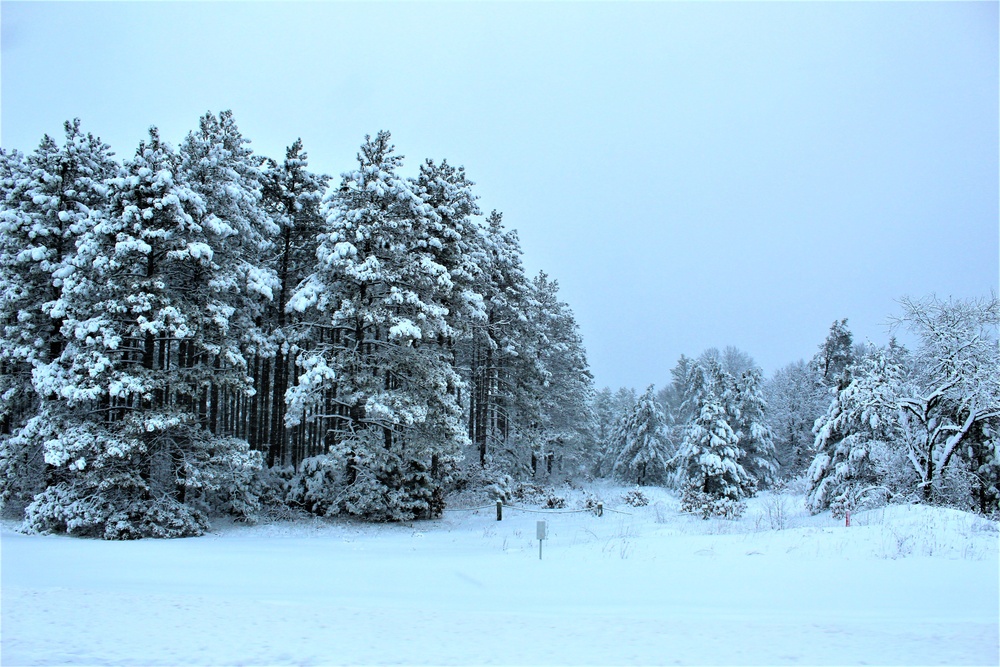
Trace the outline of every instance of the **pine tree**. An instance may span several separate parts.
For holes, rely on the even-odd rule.
[[[589,458],[593,456],[594,438],[589,429],[592,419],[589,409],[592,386],[592,380],[582,340],[574,316],[568,305],[558,298],[558,283],[541,271],[532,282],[534,296],[528,318],[537,338],[535,346],[539,366],[544,378],[537,398],[540,408],[539,420],[532,436],[536,448],[532,453],[533,472],[538,473],[538,463],[544,462],[546,475],[553,475],[555,463],[572,467],[573,472],[583,472]]]
[[[290,299],[290,307],[313,317],[317,326],[326,329],[324,342],[298,360],[303,373],[290,391],[289,420],[291,424],[319,405],[324,392],[332,392],[343,409],[334,415],[318,414],[339,437],[333,446],[347,469],[343,511],[385,521],[435,515],[441,510],[442,476],[465,442],[458,393],[461,381],[436,341],[454,336],[445,302],[454,287],[449,274],[430,250],[441,241],[433,234],[438,215],[397,172],[403,158],[395,154],[387,131],[366,139],[358,156],[359,169],[343,175],[340,187],[325,200],[327,231],[321,236],[316,269]]]
[[[253,376],[254,382],[248,440],[252,447],[266,450],[270,435],[268,413],[270,405],[267,380],[270,360],[276,351],[261,325],[263,316],[273,301],[280,285],[274,270],[266,265],[279,229],[268,215],[262,203],[263,178],[257,166],[260,161],[254,157],[229,111],[224,111],[217,117],[209,112],[200,118],[198,129],[188,134],[179,150],[178,178],[187,183],[204,205],[193,217],[198,231],[211,253],[210,260],[195,266],[190,283],[206,288],[193,295],[191,306],[209,315],[202,320],[200,332],[204,353],[194,358],[192,371],[204,376],[197,389],[202,423],[214,434],[222,431],[222,408],[228,397],[249,393],[249,376]]]
[[[812,367],[817,371],[821,385],[838,390],[843,389],[850,381],[850,367],[855,360],[853,349],[853,337],[847,325],[847,317],[839,321],[834,321],[826,338],[812,361]]]
[[[836,396],[826,413],[815,424],[816,441],[814,446],[817,452],[807,474],[810,487],[807,497],[807,507],[815,513],[831,508],[838,517],[871,501],[881,502],[892,490],[885,485],[877,465],[875,452],[894,447],[905,439],[898,417],[898,405],[901,395],[906,393],[904,370],[881,349],[872,348],[869,353],[848,371],[852,379]]]
[[[329,178],[308,171],[308,156],[300,139],[287,149],[285,159],[281,165],[267,158],[263,163],[262,176],[264,182],[263,203],[270,216],[280,227],[271,267],[275,272],[279,285],[266,316],[266,333],[274,350],[274,366],[271,399],[270,446],[267,453],[267,466],[297,464],[304,459],[316,456],[323,449],[316,428],[308,434],[298,427],[289,428],[285,426],[286,408],[285,396],[295,379],[295,359],[302,350],[310,347],[309,330],[300,326],[298,314],[285,308],[299,282],[313,269],[318,237],[322,230],[323,220],[318,209]]]
[[[3,473],[0,494],[5,502],[16,498],[18,505],[26,502],[44,486],[41,441],[18,432],[40,408],[40,399],[49,400],[36,392],[31,378],[60,355],[66,343],[63,325],[65,314],[60,303],[63,281],[75,271],[76,243],[90,225],[90,217],[107,205],[105,181],[119,169],[108,146],[95,137],[82,132],[79,119],[65,123],[65,143],[61,146],[46,135],[37,150],[26,158],[17,153],[3,155],[3,207],[0,216],[0,371],[0,469]]]
[[[487,219],[481,238],[481,273],[474,289],[484,300],[486,311],[485,322],[475,322],[458,365],[469,367],[468,434],[476,449],[481,466],[494,465],[517,476],[531,474],[530,455],[526,458],[522,450],[531,445],[528,433],[542,421],[538,392],[544,380],[542,368],[538,360],[537,337],[529,320],[529,313],[532,306],[532,288],[522,266],[520,245],[516,231],[505,229],[500,212],[493,211]]]
[[[735,421],[740,447],[744,454],[740,462],[748,474],[753,478],[758,489],[771,487],[777,480],[778,467],[772,435],[766,419],[766,404],[763,393],[761,370],[755,366],[742,373],[736,384],[736,399],[738,410],[738,416]]]
[[[705,518],[711,516],[738,517],[744,510],[743,500],[754,492],[753,479],[738,462],[744,455],[738,445],[738,438],[725,418],[725,411],[719,403],[708,400],[688,431],[682,446],[686,463],[683,485],[682,510],[699,513]]]
[[[225,328],[218,318],[228,310],[216,274],[214,242],[224,224],[206,217],[205,201],[179,178],[179,158],[153,128],[121,177],[110,180],[110,205],[79,242],[74,271],[66,277],[58,308],[64,313],[68,342],[59,357],[35,373],[35,389],[43,396],[55,396],[26,427],[23,435],[45,442],[45,461],[53,469],[51,483],[26,509],[26,526],[36,531],[58,531],[116,539],[199,534],[208,524],[201,508],[216,501],[241,513],[253,513],[257,501],[248,480],[260,466],[260,457],[248,451],[245,442],[212,436],[205,425],[204,393],[211,381],[211,365],[205,361],[219,351],[215,333]]]
[[[732,379],[710,355],[704,357],[691,369],[686,410],[695,412],[695,419],[687,426],[679,452],[673,463],[678,469],[679,485],[682,489],[682,509],[698,512],[705,516],[718,515],[732,518],[741,514],[744,508],[742,500],[756,492],[756,482],[741,464],[747,453],[740,447],[739,436],[734,430],[731,423],[738,419],[737,399]]]
[[[618,442],[618,449],[613,468],[615,475],[621,479],[635,479],[638,485],[662,479],[666,472],[669,447],[667,438],[666,419],[655,397],[654,386],[650,385],[621,423],[616,435]]]

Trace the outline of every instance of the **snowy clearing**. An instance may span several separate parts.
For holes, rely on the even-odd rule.
[[[998,523],[950,510],[917,506],[887,508],[855,515],[849,529],[828,513],[810,517],[802,509],[802,497],[765,495],[752,500],[740,521],[704,520],[678,513],[675,496],[656,488],[642,489],[652,502],[638,509],[621,503],[622,488],[598,487],[607,507],[627,512],[538,514],[506,509],[499,523],[493,509],[446,513],[443,520],[402,525],[375,525],[319,520],[251,526],[217,525],[215,532],[199,538],[116,542],[18,534],[8,522],[2,532],[2,664],[214,665],[219,664],[904,664],[998,664]],[[548,520],[549,536],[539,562],[536,520]],[[579,497],[568,491],[570,509]]]

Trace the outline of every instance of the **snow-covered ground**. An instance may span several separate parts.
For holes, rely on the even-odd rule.
[[[0,661],[3,665],[36,664],[192,665],[245,664],[740,664],[971,664],[999,664],[998,529],[996,522],[949,510],[913,506],[888,508],[854,515],[850,529],[829,515],[806,516],[799,497],[766,495],[752,500],[742,520],[703,520],[678,513],[676,499],[662,489],[643,489],[653,502],[637,509],[621,503],[622,488],[598,487],[606,505],[630,514],[538,514],[506,509],[503,522],[496,522],[494,509],[448,513],[439,521],[390,526],[314,520],[253,526],[222,525],[201,538],[117,543],[52,536],[24,536],[5,523],[2,534],[2,639]],[[547,519],[550,535],[539,561],[536,520]]]

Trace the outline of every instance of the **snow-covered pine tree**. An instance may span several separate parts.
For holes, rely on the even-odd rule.
[[[695,364],[694,360],[682,354],[675,365],[671,370],[671,381],[661,392],[660,397],[665,409],[673,423],[682,427],[692,421],[695,415],[692,409],[689,393],[692,385],[692,370]]]
[[[575,474],[584,471],[590,458],[594,456],[594,437],[591,431],[590,397],[593,391],[592,380],[582,339],[570,307],[558,297],[558,282],[549,278],[544,272],[540,272],[532,282],[534,296],[528,318],[536,337],[537,359],[544,378],[537,397],[541,410],[540,419],[532,430],[531,438],[535,447],[532,452],[532,469],[536,475],[544,463],[544,474],[551,476],[556,465]]]
[[[516,231],[505,229],[500,212],[492,211],[482,232],[482,271],[474,290],[483,297],[486,307],[486,321],[474,325],[459,360],[459,367],[469,367],[468,433],[477,452],[481,466],[493,465],[505,473],[520,476],[531,475],[530,454],[526,457],[523,450],[531,448],[527,430],[541,421],[541,408],[538,398],[538,389],[545,380],[538,359],[537,338],[529,321],[533,301],[531,284],[525,274],[521,259],[522,252]]]
[[[733,417],[736,400],[730,376],[722,371],[721,366],[710,356],[702,358],[691,370],[687,410],[696,410],[696,416],[685,430],[684,438],[673,465],[678,465],[679,485],[682,490],[682,510],[700,513],[704,517],[716,515],[731,518],[739,516],[744,509],[743,499],[752,495],[756,489],[755,480],[739,462],[745,458],[745,453],[739,445],[739,437],[730,424]]]
[[[214,501],[244,515],[254,513],[256,500],[250,479],[260,466],[260,457],[239,440],[212,436],[204,423],[203,391],[211,382],[211,366],[203,361],[220,350],[212,332],[225,328],[215,318],[227,313],[228,304],[219,294],[212,241],[222,235],[207,220],[204,200],[179,178],[179,158],[153,128],[121,176],[110,180],[110,204],[79,241],[73,271],[64,280],[61,298],[53,308],[63,314],[67,343],[57,359],[35,370],[34,385],[42,397],[55,396],[59,401],[44,401],[40,414],[27,424],[22,435],[44,442],[45,460],[52,470],[49,485],[26,509],[26,525],[29,529],[125,539],[147,536],[165,537],[198,534],[208,525],[204,510]]]
[[[297,312],[285,308],[297,285],[313,268],[319,235],[324,224],[319,208],[329,177],[308,172],[308,156],[299,138],[287,149],[285,159],[281,164],[265,158],[262,168],[264,187],[263,204],[274,222],[280,227],[271,267],[276,273],[279,285],[267,313],[265,326],[274,350],[274,369],[270,402],[271,406],[270,446],[267,453],[267,465],[297,465],[302,460],[316,456],[325,451],[318,429],[305,430],[300,427],[285,427],[286,406],[285,395],[295,378],[295,360],[301,349],[310,347],[309,330],[300,326]]]
[[[200,324],[199,338],[204,350],[192,359],[186,372],[201,377],[197,386],[200,420],[213,434],[224,431],[225,411],[237,396],[252,396],[248,442],[256,449],[269,450],[270,360],[276,350],[260,324],[280,285],[274,270],[266,265],[280,229],[262,206],[263,179],[247,139],[242,136],[230,111],[222,111],[217,117],[210,112],[200,117],[198,129],[188,134],[179,150],[178,179],[186,182],[204,206],[194,213],[195,226],[211,253],[207,262],[186,264],[193,271],[187,282],[202,286],[200,293],[190,295],[192,310],[201,310],[205,315]],[[254,381],[253,392],[249,392],[250,375]]]
[[[613,391],[608,387],[604,387],[593,394],[591,408],[594,424],[593,428],[597,443],[597,454],[593,462],[592,472],[595,477],[602,477],[606,472],[610,473],[614,458],[614,443],[611,437],[620,414],[615,408]]]
[[[811,364],[813,368],[818,374],[820,383],[825,387],[838,391],[846,387],[850,380],[850,368],[855,360],[853,345],[853,336],[847,325],[848,319],[844,319],[832,322],[828,335],[813,358]]]
[[[477,288],[482,282],[486,257],[484,231],[475,218],[481,214],[472,191],[473,182],[468,179],[463,167],[454,167],[444,160],[439,164],[428,158],[420,167],[419,176],[410,183],[414,190],[426,204],[432,208],[437,216],[429,217],[422,248],[441,266],[447,270],[451,281],[451,289],[445,292],[442,298],[449,311],[448,320],[457,337],[470,334],[473,326],[480,325],[486,318],[485,303]],[[440,344],[453,348],[454,340],[444,341]]]
[[[3,200],[0,215],[0,415],[0,496],[4,502],[15,499],[20,507],[42,488],[44,463],[39,440],[23,436],[10,439],[39,409],[39,398],[32,384],[32,372],[58,358],[66,342],[62,326],[64,314],[58,304],[64,279],[75,270],[76,242],[88,228],[90,213],[101,210],[107,203],[104,181],[118,170],[109,147],[91,134],[82,133],[79,119],[64,124],[65,140],[62,146],[46,135],[37,150],[26,158],[17,152],[3,155]]]
[[[829,508],[838,516],[872,502],[884,502],[886,495],[905,489],[908,483],[894,489],[885,485],[875,453],[900,447],[906,437],[899,420],[899,399],[907,392],[904,370],[884,349],[872,347],[866,356],[846,370],[852,380],[837,393],[834,401],[814,426],[816,455],[807,473],[810,488],[807,497],[807,506],[814,514]]]
[[[318,264],[292,297],[288,306],[311,318],[311,324],[325,331],[323,341],[297,360],[302,372],[297,385],[289,390],[288,422],[293,424],[302,419],[321,419],[338,439],[330,443],[346,467],[346,481],[341,510],[375,520],[402,520],[435,515],[441,511],[442,474],[465,442],[458,393],[461,381],[436,341],[454,336],[445,303],[454,288],[447,268],[438,263],[430,249],[438,242],[433,231],[437,213],[415,193],[410,182],[396,174],[403,158],[395,154],[388,131],[366,139],[358,156],[358,169],[344,174],[339,188],[328,195],[324,203],[327,225],[317,252]],[[322,410],[329,395],[342,408],[331,414]]]
[[[16,310],[13,306],[19,297],[19,291],[13,290],[16,277],[12,260],[20,250],[14,240],[13,230],[8,230],[8,225],[15,224],[17,229],[21,225],[12,212],[19,207],[18,190],[28,171],[24,155],[16,150],[8,152],[0,147],[0,254],[0,278],[4,287],[0,295],[0,334],[3,338],[3,344],[0,348],[0,438],[8,436],[29,418],[34,406],[35,397],[30,382],[30,366],[13,352],[16,348],[8,340],[10,327],[15,324]]]
[[[777,481],[778,467],[772,435],[766,419],[766,404],[763,393],[763,382],[760,368],[752,367],[743,372],[736,381],[736,400],[738,412],[735,423],[740,448],[743,452],[743,458],[739,461],[748,474],[755,480],[756,488],[768,488]]]
[[[738,446],[738,439],[726,420],[724,411],[719,404],[709,402],[704,405],[702,411],[688,430],[683,447],[685,454],[686,466],[683,484],[682,511],[699,513],[705,518],[712,516],[735,518],[741,515],[744,509],[742,500],[754,491],[753,480],[738,462],[742,453]]]
[[[669,449],[666,418],[656,398],[654,388],[651,384],[638,399],[631,411],[624,418],[615,434],[618,439],[616,455],[613,466],[613,472],[620,479],[630,481],[634,480],[639,485],[662,480],[667,470],[667,461]]]

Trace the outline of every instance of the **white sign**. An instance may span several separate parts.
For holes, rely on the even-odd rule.
[[[546,539],[546,533],[547,525],[546,521],[542,520],[537,522],[537,539],[542,540]]]

